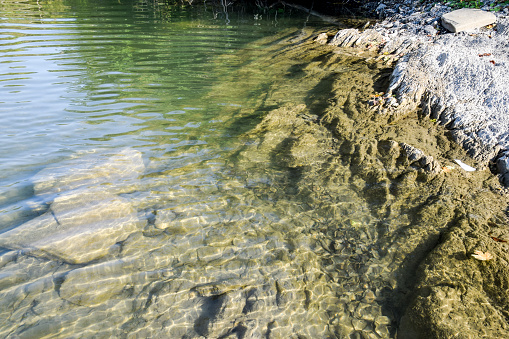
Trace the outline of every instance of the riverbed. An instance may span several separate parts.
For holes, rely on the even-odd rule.
[[[414,111],[400,119],[380,114],[367,103],[386,89],[391,69],[366,52],[315,43],[318,34],[339,29],[291,8],[254,12],[235,12],[223,7],[104,3],[52,2],[48,4],[7,2],[2,19],[4,29],[1,62],[2,134],[0,264],[1,336],[11,338],[145,337],[166,338],[390,338],[425,330],[439,331],[435,324],[416,324],[415,319],[428,312],[453,327],[467,322],[473,335],[488,327],[492,334],[504,331],[503,283],[508,275],[486,275],[506,250],[506,243],[492,240],[504,237],[507,201],[498,181],[488,170],[464,171],[454,160],[471,161],[446,130]],[[469,255],[476,250],[491,251],[496,259],[480,263]],[[480,306],[489,321],[472,322],[470,312]],[[430,296],[448,305],[419,305],[419,300]],[[467,282],[461,275],[471,271]]]

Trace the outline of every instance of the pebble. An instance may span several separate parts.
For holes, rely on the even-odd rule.
[[[352,321],[352,325],[356,331],[362,331],[367,325],[368,324],[367,321],[361,319],[353,318]]]
[[[370,290],[369,290],[365,292],[364,295],[363,301],[367,303],[372,303],[375,299],[376,298],[374,293]]]
[[[437,34],[437,30],[431,25],[426,25],[425,27],[424,25],[423,31],[428,34],[433,36]]]

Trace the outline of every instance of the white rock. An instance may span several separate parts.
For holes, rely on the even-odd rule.
[[[473,172],[471,171],[476,171],[476,169],[464,163],[461,160],[455,159],[454,160],[460,167],[466,171]]]
[[[463,31],[470,30],[492,24],[496,22],[496,16],[492,13],[485,11],[477,9],[464,8],[462,9],[456,10],[448,13],[442,16],[441,20],[444,27],[448,30],[455,33]]]

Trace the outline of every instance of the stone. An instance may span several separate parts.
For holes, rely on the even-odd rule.
[[[159,229],[164,229],[168,228],[171,224],[177,217],[177,215],[170,209],[163,209],[161,210],[157,210],[155,219],[154,226]]]
[[[500,151],[509,149],[509,117],[506,113],[509,102],[509,89],[507,85],[507,69],[509,62],[507,40],[509,33],[509,20],[501,18],[497,24],[497,32],[491,35],[483,34],[477,36],[445,34],[431,44],[423,44],[399,61],[391,77],[388,92],[396,95],[399,102],[398,112],[408,112],[421,106],[424,114],[450,128],[454,140],[466,149],[471,156],[483,166],[496,157]]]
[[[329,44],[334,46],[343,47],[354,47],[370,49],[375,49],[385,41],[382,35],[376,31],[372,29],[367,29],[361,32],[356,29],[345,29],[337,32],[337,33]]]
[[[509,185],[509,158],[508,154],[504,154],[504,155],[498,158],[496,162],[498,173],[500,173],[501,177],[503,183],[507,186]]]
[[[130,148],[126,148],[114,154],[104,153],[94,153],[69,159],[47,167],[36,174],[32,179],[34,186],[34,193],[38,195],[53,194],[79,188],[108,187],[111,192],[118,193],[128,192],[132,183],[144,172],[145,168],[141,152]]]
[[[462,9],[456,10],[443,15],[441,19],[443,26],[448,30],[454,33],[471,30],[477,28],[492,24],[496,22],[496,16],[492,13],[485,11],[477,9],[464,8]]]
[[[135,285],[142,286],[162,277],[160,272],[155,273],[143,272],[132,274],[134,263],[129,260],[116,260],[95,264],[72,270],[65,276],[59,290],[59,295],[63,299],[78,305],[85,306],[92,306],[105,303],[114,299],[119,299],[126,296],[121,295],[123,292],[128,294],[131,287]]]
[[[433,36],[437,34],[437,30],[431,25],[426,25],[425,27],[424,25],[423,31],[427,34]]]
[[[53,203],[48,212],[0,235],[0,247],[25,250],[33,254],[52,257],[57,257],[66,262],[74,264],[85,263],[99,258],[107,254],[111,246],[118,242],[126,239],[128,235],[143,227],[146,222],[139,219],[135,209],[126,199],[104,192],[100,194],[96,191],[90,192],[76,192],[58,197]]]
[[[322,44],[322,45],[327,44],[328,38],[328,37],[327,33],[320,33],[315,40],[317,43]]]

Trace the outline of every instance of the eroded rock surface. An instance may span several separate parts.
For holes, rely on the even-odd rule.
[[[498,155],[499,151],[509,149],[509,120],[505,114],[509,101],[509,90],[506,84],[508,79],[507,72],[509,46],[507,44],[506,23],[500,23],[498,31],[490,34],[480,34],[474,37],[467,35],[447,35],[432,44],[424,45],[399,62],[393,73],[389,91],[397,94],[400,105],[399,109],[410,109],[421,105],[425,114],[447,126],[452,132],[456,140],[475,158],[484,164]]]
[[[460,34],[445,34],[437,35],[437,20],[450,9],[445,6],[436,5],[429,8],[429,12],[408,12],[404,10],[398,14],[394,14],[383,22],[375,24],[373,28],[362,31],[351,29],[340,30],[328,44],[365,50],[373,50],[380,54],[373,59],[390,64],[397,63],[391,78],[390,84],[385,95],[372,101],[373,106],[378,106],[380,113],[389,113],[396,117],[406,114],[421,107],[424,114],[444,125],[451,130],[456,141],[460,144],[479,162],[481,167],[486,167],[489,161],[493,161],[507,153],[509,148],[507,131],[509,127],[506,111],[509,96],[507,84],[509,46],[507,42],[509,34],[509,21],[500,15],[495,29],[475,30]],[[508,174],[507,167],[500,163],[497,167],[503,179]],[[426,29],[426,24],[432,22],[435,32]],[[490,23],[494,22],[495,15],[488,13]]]

